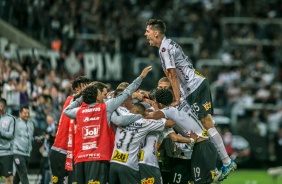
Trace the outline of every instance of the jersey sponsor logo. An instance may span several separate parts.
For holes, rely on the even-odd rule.
[[[202,136],[206,137],[210,136],[208,134],[208,132],[205,128],[202,132]]]
[[[126,163],[128,158],[128,153],[124,153],[117,150],[115,150],[113,155],[112,160],[114,160],[120,162]]]
[[[67,154],[67,156],[65,157],[69,158],[73,158],[72,152],[70,151],[68,151]]]
[[[57,183],[58,181],[58,177],[56,176],[52,176],[52,181],[53,183]]]
[[[82,113],[94,112],[102,110],[99,108],[101,107],[97,107],[95,108],[91,108],[82,110]]]
[[[68,142],[67,146],[70,147],[72,147],[72,135],[69,135],[68,138]]]
[[[100,181],[88,181],[88,184],[100,184]]]
[[[163,47],[161,51],[164,52],[167,50]]]
[[[154,184],[154,178],[147,178],[149,179],[145,179],[141,180],[141,184]]]
[[[211,107],[211,102],[205,102],[207,103],[203,104],[203,106],[207,112]]]
[[[85,117],[83,121],[83,122],[94,121],[101,119],[99,118],[101,117]]]
[[[182,75],[186,81],[187,83],[189,80],[189,76],[185,74],[183,70],[182,69],[178,67],[179,68],[177,68]]]
[[[85,154],[79,155],[78,156],[79,159],[86,158],[100,158],[100,153],[93,153],[89,154]]]
[[[82,150],[89,150],[95,148],[97,148],[97,141],[93,141],[95,142],[83,143],[82,146]]]
[[[138,155],[138,159],[139,163],[141,161],[143,161],[145,153],[145,151],[144,150],[140,150]]]
[[[100,125],[94,125],[92,126],[86,126],[82,128],[82,133],[83,139],[94,138],[99,136],[99,133]]]
[[[199,76],[203,78],[205,77],[199,72],[195,70],[194,73]]]

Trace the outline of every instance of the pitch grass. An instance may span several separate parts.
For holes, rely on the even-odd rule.
[[[232,172],[231,172],[228,178],[222,182],[219,183],[222,184],[282,184],[282,176],[278,177],[276,181],[270,176],[268,175],[266,170],[252,170],[242,169],[238,169]],[[215,184],[217,183],[212,183]]]

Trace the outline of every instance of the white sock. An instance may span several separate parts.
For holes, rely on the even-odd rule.
[[[228,155],[225,148],[222,138],[218,132],[215,127],[208,129],[209,136],[211,141],[217,149],[217,150],[222,161],[224,166],[228,166],[230,164],[231,160]]]

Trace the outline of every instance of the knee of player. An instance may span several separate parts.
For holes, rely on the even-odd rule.
[[[213,122],[211,114],[206,114],[205,116],[201,118],[201,122],[205,128],[206,129],[208,130],[209,129],[214,127],[214,122]]]

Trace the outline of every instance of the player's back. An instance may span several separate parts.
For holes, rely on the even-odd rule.
[[[164,125],[165,121],[163,120],[142,119],[144,118],[141,119],[124,127],[118,127],[116,131],[115,140],[115,147],[112,156],[111,162],[115,162],[120,164],[125,165],[135,170],[139,170],[138,163],[138,155],[141,141],[142,142],[143,142],[147,134],[151,131],[161,131],[164,129]]]
[[[179,127],[187,134],[192,131],[196,133],[199,136],[204,138],[208,138],[209,137],[205,134],[205,130],[203,126],[200,121],[192,110],[190,106],[188,105],[186,101],[182,101],[181,104],[176,107],[168,107],[160,110],[165,114],[165,115],[167,118],[173,120],[175,124]]]

